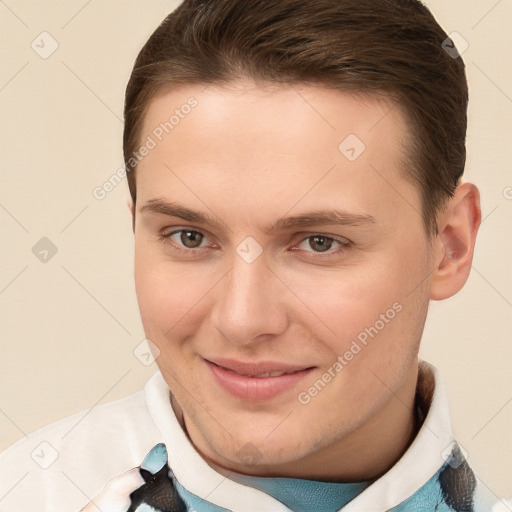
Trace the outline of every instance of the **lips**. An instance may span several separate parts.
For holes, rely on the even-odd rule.
[[[217,384],[231,395],[247,401],[259,402],[271,399],[282,393],[291,390],[315,368],[304,365],[291,365],[287,363],[271,362],[244,362],[227,359],[217,359],[213,361],[204,359]]]
[[[278,376],[282,374],[289,374],[304,370],[312,367],[309,365],[290,365],[289,363],[265,361],[257,363],[253,362],[245,362],[224,358],[215,358],[208,361],[225,369],[236,373],[243,376],[260,377],[271,377]]]
[[[269,372],[258,374],[238,374],[248,377],[255,377],[259,378],[268,377],[278,377],[285,374],[295,373],[295,371],[287,372],[282,371],[279,371],[275,372]],[[229,371],[234,371],[227,368],[223,368]],[[234,372],[237,373],[239,372]]]

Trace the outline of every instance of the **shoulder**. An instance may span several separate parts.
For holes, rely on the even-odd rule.
[[[20,439],[0,454],[0,492],[2,511],[46,509],[57,510],[72,510],[78,508],[92,496],[96,495],[106,482],[118,475],[138,465],[152,446],[161,441],[160,433],[147,409],[144,392],[142,390],[118,400],[95,406],[71,415],[43,427]]]

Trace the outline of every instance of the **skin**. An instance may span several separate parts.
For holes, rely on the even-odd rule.
[[[458,292],[467,280],[481,216],[478,189],[470,183],[461,184],[438,217],[439,234],[430,241],[424,231],[419,190],[404,175],[403,168],[409,130],[400,109],[386,99],[310,86],[272,86],[241,81],[222,86],[189,85],[159,94],[151,102],[142,127],[141,141],[193,95],[199,103],[137,166],[137,202],[133,209],[135,242],[135,283],[144,331],[154,345],[157,364],[176,399],[175,407],[194,446],[214,468],[254,475],[295,477],[331,481],[363,481],[381,476],[401,457],[416,433],[413,410],[418,368],[418,350],[430,299],[441,300]],[[246,361],[271,360],[316,367],[311,375],[293,389],[267,401],[256,403],[235,398],[219,387],[202,360],[225,357]],[[350,347],[357,335],[376,322],[396,302],[402,309],[306,406],[297,401],[298,394],[308,390]],[[374,216],[375,222],[356,225],[325,225],[298,227],[273,233],[267,230],[279,217],[335,208],[354,214]],[[140,209],[154,197],[178,202],[190,209],[208,214],[224,225],[217,227]],[[367,147],[355,161],[349,161],[337,148],[348,134],[356,134]],[[249,236],[257,241],[263,252],[250,264],[235,249]],[[162,236],[179,229],[198,231],[204,237],[186,253],[187,236]],[[316,234],[351,243],[345,248],[335,242],[324,253],[312,242]],[[245,463],[240,454],[257,450],[252,464]]]

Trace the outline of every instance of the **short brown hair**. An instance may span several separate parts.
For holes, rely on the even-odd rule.
[[[220,84],[242,78],[258,82],[315,84],[343,90],[384,94],[399,103],[409,123],[411,133],[406,174],[420,189],[422,198],[422,216],[427,234],[437,234],[437,213],[456,188],[464,169],[466,154],[465,144],[468,94],[464,63],[459,55],[451,56],[442,48],[447,36],[426,7],[417,0],[185,0],[178,8],[166,17],[144,45],[137,58],[126,89],[123,148],[130,192],[135,205],[136,201],[135,165],[128,163],[140,144],[141,128],[149,102],[163,88],[186,84]]]

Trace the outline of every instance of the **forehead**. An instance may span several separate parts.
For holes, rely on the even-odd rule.
[[[202,85],[183,86],[158,95],[151,101],[143,123],[141,142],[152,140],[152,150],[140,161],[137,171],[138,203],[160,195],[173,200],[176,193],[184,194],[194,206],[201,206],[201,199],[206,199],[229,217],[235,210],[239,219],[246,218],[278,216],[291,208],[341,207],[352,212],[382,217],[388,223],[415,204],[419,212],[420,192],[404,178],[405,152],[409,142],[407,125],[400,108],[389,99],[379,96],[359,94],[306,85],[257,85],[251,82],[235,82],[224,86]]]

